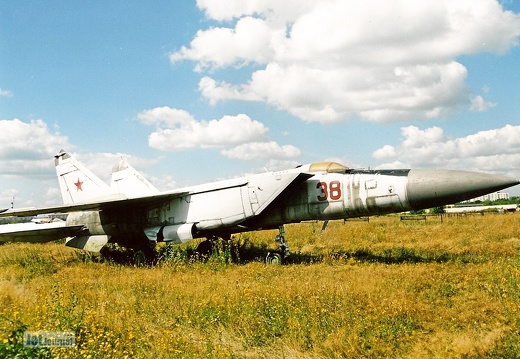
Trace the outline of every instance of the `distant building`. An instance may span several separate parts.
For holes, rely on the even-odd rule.
[[[469,203],[465,206],[460,205],[458,206],[444,208],[446,213],[457,213],[474,212],[495,211],[500,213],[509,212],[514,212],[518,210],[518,204],[502,205],[496,205],[484,206],[476,204],[470,204]]]
[[[510,197],[509,193],[498,192],[494,192],[489,194],[471,199],[464,202],[473,202],[482,201],[480,202],[487,201],[495,201],[501,199],[506,199],[506,200],[510,199]]]

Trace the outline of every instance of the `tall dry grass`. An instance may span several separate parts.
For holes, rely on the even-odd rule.
[[[189,254],[195,243],[175,248],[154,267],[135,267],[92,258],[58,244],[9,244],[0,247],[0,348],[16,347],[13,332],[22,327],[31,330],[72,330],[76,332],[77,347],[73,349],[54,349],[37,353],[60,358],[208,357],[219,358],[333,358],[354,357],[443,358],[516,357],[520,351],[520,214],[505,214],[446,219],[442,222],[432,218],[425,222],[400,222],[398,217],[389,216],[373,218],[368,222],[331,222],[325,232],[321,231],[322,222],[286,226],[286,233],[293,252],[293,265],[267,266],[255,259],[260,251],[275,248],[273,231],[241,234],[234,239],[241,263],[230,263],[227,256],[214,257],[205,262],[189,259]]]

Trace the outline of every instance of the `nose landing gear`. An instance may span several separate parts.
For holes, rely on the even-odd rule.
[[[290,254],[289,247],[285,237],[284,227],[282,224],[279,228],[279,234],[273,239],[279,244],[280,250],[275,252],[268,252],[265,260],[266,264],[281,265]]]

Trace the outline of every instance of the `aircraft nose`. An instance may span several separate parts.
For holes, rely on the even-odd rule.
[[[477,197],[519,184],[520,180],[510,177],[493,175],[482,173],[464,171],[446,170],[417,170],[411,169],[408,175],[407,195],[408,201],[412,209],[416,210],[435,207],[455,203]]]

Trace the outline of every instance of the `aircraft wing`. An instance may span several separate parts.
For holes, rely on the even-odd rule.
[[[32,222],[26,223],[8,224],[0,225],[0,243],[9,242],[35,242],[42,243],[60,239],[76,235],[84,229],[83,225],[67,226],[65,221],[58,221],[60,222],[42,223],[38,223]]]
[[[83,211],[94,211],[117,207],[138,207],[171,199],[184,196],[190,194],[190,192],[183,191],[179,192],[171,192],[155,195],[131,198],[128,198],[124,196],[113,196],[93,201],[82,203],[69,204],[38,208],[34,207],[15,209],[0,210],[0,217],[23,217],[34,216],[42,214],[59,213],[65,213]]]
[[[16,209],[0,209],[0,217],[26,217],[44,214],[54,214],[75,212],[82,211],[93,211],[118,208],[122,208],[128,210],[135,208],[144,207],[158,203],[194,194],[216,191],[228,188],[239,187],[247,185],[248,181],[243,179],[236,179],[238,180],[224,181],[211,186],[207,185],[194,187],[186,190],[177,190],[150,195],[129,198],[122,194],[113,195],[96,200],[80,203],[75,203],[53,206],[36,208],[32,207]]]
[[[265,212],[270,206],[274,205],[277,199],[281,198],[284,193],[286,193],[298,185],[299,185],[315,175],[305,172],[298,173],[292,174],[283,185],[277,187],[275,191],[273,191],[270,197],[255,211],[255,215],[259,215]]]

